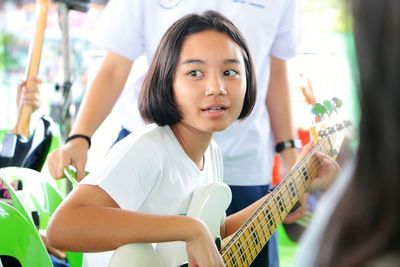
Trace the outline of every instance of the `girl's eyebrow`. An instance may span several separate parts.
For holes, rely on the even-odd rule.
[[[199,64],[203,64],[207,63],[203,60],[199,59],[188,59],[184,60],[181,64],[191,64],[195,63]],[[225,64],[240,64],[241,62],[240,60],[236,59],[226,59],[222,62]]]
[[[189,64],[196,63],[205,64],[205,61],[204,61],[200,59],[188,59],[184,60],[181,64]]]
[[[239,59],[233,58],[235,59],[228,59],[224,60],[224,63],[227,64],[233,64],[231,63],[236,64],[241,64],[241,61]]]

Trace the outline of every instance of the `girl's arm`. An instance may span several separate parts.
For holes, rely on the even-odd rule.
[[[174,216],[152,215],[120,209],[116,202],[103,190],[99,186],[87,185],[79,185],[64,201],[51,218],[47,231],[47,237],[51,246],[64,250],[89,252],[113,250],[124,244],[133,243],[147,243],[171,241],[186,241],[189,261],[202,266],[222,266],[222,261],[207,226],[198,219],[186,216]]]
[[[52,246],[65,250],[80,251],[87,251],[87,252],[112,250],[122,245],[129,243],[145,243],[171,241],[189,241],[204,231],[204,225],[198,220],[190,217],[182,216],[166,216],[152,215],[120,209],[114,200],[104,191],[99,186],[89,185],[79,185],[63,203],[53,216],[49,224],[47,236]]]

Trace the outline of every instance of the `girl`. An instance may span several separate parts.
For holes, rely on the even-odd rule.
[[[256,86],[252,61],[248,48],[241,34],[230,21],[218,13],[209,10],[201,15],[187,15],[173,24],[162,38],[142,88],[139,106],[142,117],[151,124],[115,145],[102,168],[91,173],[67,198],[52,218],[48,230],[48,239],[53,246],[67,250],[92,252],[113,250],[126,243],[147,243],[173,241],[185,241],[189,262],[195,266],[224,266],[212,237],[204,223],[198,219],[179,215],[186,214],[192,193],[196,188],[211,182],[222,181],[223,176],[221,152],[212,140],[213,132],[223,130],[236,120],[245,118],[252,110],[256,96]],[[257,202],[250,207],[227,218],[224,224],[222,236],[231,235],[261,203]],[[101,266],[107,263],[107,255],[99,261],[99,253],[86,256],[88,265]]]

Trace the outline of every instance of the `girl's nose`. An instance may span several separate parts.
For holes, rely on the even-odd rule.
[[[207,96],[212,95],[227,95],[227,92],[224,87],[224,84],[221,78],[217,77],[210,77],[207,85],[206,94]]]

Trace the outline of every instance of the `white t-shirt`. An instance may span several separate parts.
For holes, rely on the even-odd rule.
[[[144,55],[150,63],[161,37],[171,24],[184,15],[212,9],[222,13],[234,22],[244,35],[248,43],[256,70],[258,91],[256,105],[250,117],[242,121],[238,121],[222,132],[215,134],[214,139],[219,145],[223,153],[225,174],[224,181],[231,185],[264,185],[270,183],[274,151],[274,142],[265,102],[270,73],[270,55],[285,60],[294,56],[297,42],[298,0],[201,0],[111,0],[108,4],[92,38],[95,43],[107,49],[132,60]],[[141,85],[142,79],[138,78],[139,83],[127,85],[116,107],[121,113],[122,123],[124,127],[132,131],[143,124],[137,109],[137,99]]]
[[[193,191],[202,186],[209,183],[222,181],[223,173],[222,155],[217,145],[212,141],[205,153],[203,170],[199,169],[193,161],[189,158],[168,126],[158,127],[153,123],[138,130],[124,139],[113,147],[101,167],[91,172],[81,183],[86,184],[99,185],[123,209],[142,212],[150,214],[169,215],[185,215],[189,206]],[[102,253],[86,253],[84,257],[85,266],[106,266],[113,252],[104,252]]]

